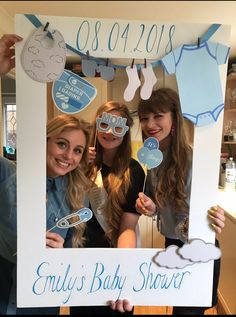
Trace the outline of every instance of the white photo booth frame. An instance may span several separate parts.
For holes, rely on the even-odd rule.
[[[16,15],[15,22],[15,32],[24,38],[22,43],[17,44],[16,51],[17,140],[18,145],[17,170],[18,239],[17,244],[17,307],[106,305],[107,301],[128,298],[134,305],[183,306],[210,306],[212,295],[213,261],[205,263],[199,263],[180,269],[169,269],[157,266],[152,260],[159,249],[45,249],[46,212],[45,199],[46,177],[46,120],[47,116],[46,97],[46,84],[34,81],[23,71],[20,61],[20,55],[25,42],[35,27],[24,15]],[[223,115],[223,111],[215,124],[202,127],[195,127],[194,140],[193,173],[190,212],[190,239],[200,238],[206,242],[214,243],[215,235],[209,228],[207,220],[207,211],[209,207],[216,204]],[[40,21],[45,25],[49,21],[49,29],[56,29],[60,31],[69,45],[75,46],[76,36],[83,20],[95,26],[97,19],[64,17],[39,16]],[[119,49],[96,52],[96,57],[123,58],[129,64],[132,58],[156,60],[163,56],[165,47],[158,52],[146,52],[151,49],[145,44],[137,50],[124,52],[124,42]],[[174,24],[176,32],[172,42],[173,47],[186,43],[192,43],[208,29],[209,25],[200,24]],[[155,22],[99,19],[101,26],[108,24],[110,30],[112,25],[126,26],[145,25],[149,32],[149,42],[152,35],[150,31]],[[222,25],[210,40],[229,45],[229,37],[230,27]],[[222,90],[224,96],[227,65],[220,65]],[[166,37],[170,36],[171,28],[170,23]]]

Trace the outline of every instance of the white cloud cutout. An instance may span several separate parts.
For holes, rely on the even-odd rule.
[[[166,249],[158,252],[156,256],[154,257],[153,261],[159,266],[169,268],[184,268],[185,266],[194,264],[194,263],[188,260],[182,258],[177,252],[178,247],[174,245],[171,245]]]
[[[195,263],[205,263],[211,260],[219,259],[221,256],[221,250],[212,243],[207,243],[200,239],[194,239],[185,244],[180,248],[174,245],[169,246],[168,248],[160,251],[154,256],[153,261],[155,263],[159,266],[169,268],[177,268],[181,269],[189,265],[193,265]]]
[[[183,245],[183,247],[177,250],[178,254],[184,258],[193,262],[201,262],[205,263],[211,260],[219,259],[221,257],[221,253],[220,249],[213,244],[211,243],[207,243],[200,239],[193,239],[188,243]]]

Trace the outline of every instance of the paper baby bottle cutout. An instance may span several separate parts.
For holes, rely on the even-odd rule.
[[[151,169],[156,167],[160,165],[163,159],[163,155],[161,151],[159,149],[159,143],[157,139],[152,137],[145,139],[143,147],[137,152],[137,154],[138,160],[148,168],[146,169]]]
[[[110,113],[104,112],[102,113],[102,117],[98,117],[96,120],[96,126],[98,131],[102,132],[106,132],[111,129],[113,135],[117,136],[118,137],[123,137],[125,134],[129,129],[130,128],[126,125],[127,119],[128,118],[122,118],[124,117],[114,115]]]
[[[57,224],[48,230],[49,231],[50,231],[57,227],[57,228],[62,229],[68,229],[77,225],[88,221],[92,218],[93,214],[91,210],[91,209],[85,207],[79,210],[60,219],[55,223]]]
[[[73,114],[79,112],[89,105],[97,95],[97,88],[87,81],[71,71],[65,70],[58,79],[53,82],[52,93],[52,97],[55,104],[58,109],[62,112]]]
[[[33,80],[45,83],[46,82],[50,82],[56,80],[60,76],[63,71],[65,67],[66,57],[66,47],[64,39],[62,35],[59,31],[55,30],[51,32],[52,37],[47,36],[48,31],[42,26],[33,31],[33,32],[26,42],[22,51],[21,56],[21,63],[24,70]]]

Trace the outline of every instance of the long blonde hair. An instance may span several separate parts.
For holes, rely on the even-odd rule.
[[[95,180],[98,172],[101,169],[103,160],[103,151],[102,147],[96,139],[96,118],[102,115],[103,112],[117,111],[120,115],[122,117],[127,119],[126,125],[130,127],[124,136],[122,142],[118,148],[111,168],[111,172],[108,177],[104,181],[104,186],[108,192],[108,198],[106,206],[106,217],[111,229],[106,232],[106,235],[109,239],[111,244],[115,246],[117,241],[120,224],[120,219],[123,211],[122,206],[126,201],[126,195],[130,185],[130,171],[129,167],[132,153],[131,146],[131,134],[130,129],[133,124],[133,120],[131,117],[127,106],[122,103],[114,101],[108,101],[98,108],[93,125],[91,140],[91,146],[96,146],[96,158],[89,172],[89,177]]]
[[[61,133],[66,130],[82,130],[86,138],[86,143],[85,147],[80,163],[78,167],[67,174],[68,180],[68,186],[67,190],[66,199],[69,205],[73,212],[74,212],[83,207],[85,193],[88,189],[90,184],[89,179],[85,176],[84,171],[87,167],[89,146],[90,132],[89,124],[83,120],[79,119],[72,115],[66,114],[62,114],[55,117],[48,121],[47,128],[47,139],[55,136]],[[73,247],[83,246],[84,242],[83,234],[86,226],[85,224],[80,224],[75,227],[74,226],[75,232],[73,235],[72,243]]]
[[[138,115],[141,120],[142,115],[150,113],[171,112],[173,121],[173,125],[172,126],[174,130],[171,136],[171,144],[168,150],[165,158],[158,168],[159,177],[156,192],[156,203],[158,207],[163,208],[168,202],[173,206],[175,210],[181,209],[186,210],[189,208],[186,201],[187,195],[185,188],[191,163],[192,155],[192,149],[188,141],[185,131],[183,117],[181,111],[180,101],[177,93],[173,90],[169,88],[160,88],[152,93],[150,99],[146,100],[141,100],[138,107]]]

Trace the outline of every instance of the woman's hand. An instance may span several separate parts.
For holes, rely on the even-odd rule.
[[[89,147],[89,165],[91,165],[94,161],[96,157],[96,152],[95,147]]]
[[[111,309],[114,310],[118,311],[122,313],[126,312],[127,311],[132,311],[133,307],[127,299],[122,300],[120,299],[116,301],[111,301],[107,304],[109,304]]]
[[[14,34],[5,34],[1,37],[0,42],[0,75],[2,75],[8,73],[11,69],[15,67],[15,53],[14,44],[22,40],[23,39],[19,36]]]
[[[224,226],[225,217],[224,215],[224,211],[221,207],[217,206],[212,206],[208,211],[208,215],[210,222],[210,224],[213,228],[216,233],[219,234],[221,233]]]
[[[137,200],[136,201],[136,209],[138,213],[143,214],[147,216],[151,217],[155,214],[156,210],[156,206],[154,202],[147,196],[142,192],[137,196],[139,196]]]
[[[49,248],[63,248],[64,243],[64,239],[58,234],[53,232],[47,231],[46,234],[46,247]]]

